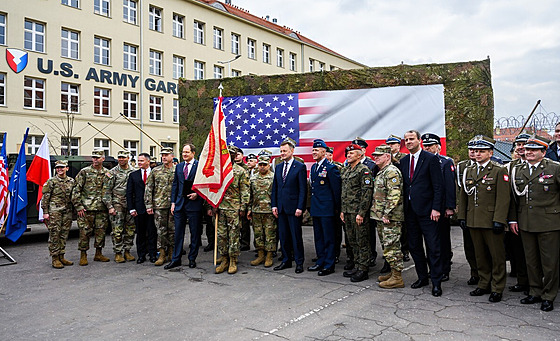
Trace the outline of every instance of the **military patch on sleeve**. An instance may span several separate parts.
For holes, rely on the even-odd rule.
[[[371,183],[370,179],[365,179],[364,183],[367,185],[369,185]]]
[[[506,173],[505,175],[504,173],[503,178],[505,182],[509,182],[509,177]]]
[[[455,170],[455,168],[453,164],[449,167],[451,167],[451,171],[454,172]]]
[[[112,174],[110,172],[106,172],[106,176],[109,178],[112,178]]]
[[[394,177],[391,181],[394,183],[398,182],[397,181],[396,177],[395,179]]]

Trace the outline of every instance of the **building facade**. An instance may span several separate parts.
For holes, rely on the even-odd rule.
[[[0,50],[5,56],[0,62],[0,136],[7,132],[7,153],[17,153],[26,127],[30,128],[27,144],[27,154],[35,154],[45,134],[49,137],[51,155],[88,155],[93,148],[103,148],[107,155],[115,155],[122,146],[136,155],[142,151],[157,156],[161,146],[172,147],[178,153],[179,133],[178,125],[179,107],[177,88],[178,79],[204,79],[256,75],[329,71],[338,68],[344,69],[361,68],[366,66],[338,54],[290,29],[256,16],[238,7],[217,1],[181,0],[25,0],[25,5],[19,0],[3,0],[0,9]]]

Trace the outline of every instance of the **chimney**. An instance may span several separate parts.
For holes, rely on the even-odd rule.
[[[231,0],[225,0],[225,3],[229,5],[231,5]]]
[[[277,22],[277,18],[273,18],[272,21],[273,23],[277,24],[278,20]]]
[[[270,19],[270,15],[266,15],[265,18],[265,20],[269,21]]]

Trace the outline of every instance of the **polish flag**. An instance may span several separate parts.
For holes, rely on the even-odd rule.
[[[39,220],[42,221],[43,219],[43,211],[40,206],[40,202],[42,198],[42,190],[43,186],[46,182],[51,176],[51,170],[50,157],[48,143],[48,138],[46,133],[41,144],[27,172],[27,180],[32,182],[38,185],[39,189],[37,197],[37,205],[39,212]]]

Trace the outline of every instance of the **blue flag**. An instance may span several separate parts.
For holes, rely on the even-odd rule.
[[[27,225],[27,191],[26,168],[26,162],[25,145],[29,129],[27,128],[18,156],[17,160],[12,173],[8,189],[11,196],[11,200],[8,218],[6,225],[6,237],[14,242],[18,240],[21,235],[26,231]]]

